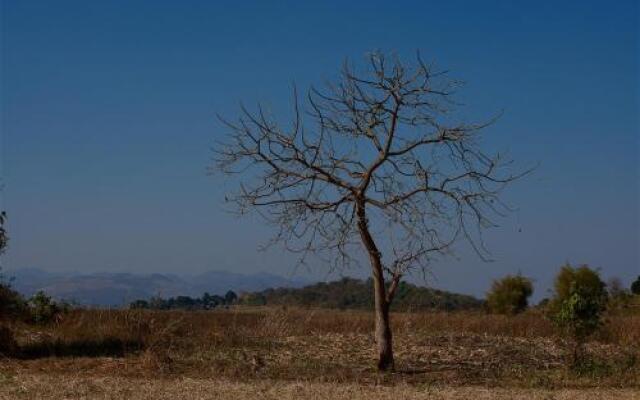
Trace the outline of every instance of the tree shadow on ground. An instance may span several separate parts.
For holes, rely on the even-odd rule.
[[[27,360],[51,357],[123,357],[128,353],[135,352],[143,349],[142,343],[134,341],[126,341],[116,338],[105,338],[98,340],[77,340],[68,342],[59,340],[53,341],[46,341],[20,346],[15,355],[16,358]]]

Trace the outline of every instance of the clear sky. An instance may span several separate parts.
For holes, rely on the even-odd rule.
[[[504,198],[519,209],[486,237],[496,262],[484,264],[461,244],[457,258],[436,262],[431,285],[482,295],[494,277],[519,271],[535,279],[539,297],[545,294],[556,268],[567,261],[601,267],[604,277],[619,276],[627,283],[640,272],[639,10],[637,1],[525,2],[417,1],[288,1],[2,1],[1,110],[3,205],[10,217],[11,247],[3,263],[7,269],[34,267],[50,270],[196,272],[214,268],[242,272],[270,270],[284,275],[292,273],[295,259],[280,251],[261,253],[256,249],[271,232],[253,219],[239,220],[223,211],[223,195],[229,185],[222,179],[205,175],[213,142],[227,134],[214,115],[236,116],[239,102],[264,102],[277,112],[288,108],[292,81],[303,88],[332,78],[346,57],[358,62],[369,50],[393,51],[408,58],[416,51],[467,83],[458,98],[464,104],[459,117],[478,121],[504,110],[504,116],[487,133],[495,150],[508,150],[521,167],[541,163],[536,172],[507,191]]]

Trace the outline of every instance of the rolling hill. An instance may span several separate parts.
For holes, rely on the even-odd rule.
[[[321,282],[299,288],[272,288],[257,292],[243,294],[240,298],[241,303],[257,305],[281,305],[319,307],[342,309],[371,309],[374,303],[373,292],[373,281],[369,279],[365,281],[351,278],[344,278],[337,281],[327,283]],[[483,306],[483,301],[472,296],[454,293],[426,287],[419,286],[402,281],[397,291],[391,309],[401,310],[437,309],[442,310],[477,309]]]

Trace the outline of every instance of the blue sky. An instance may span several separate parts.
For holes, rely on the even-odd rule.
[[[267,270],[286,275],[292,273],[295,259],[279,251],[260,253],[257,248],[271,232],[254,219],[238,220],[224,211],[222,197],[231,184],[206,174],[212,144],[227,133],[215,118],[216,113],[234,117],[240,103],[266,102],[276,113],[288,110],[292,82],[302,88],[332,79],[346,56],[357,63],[368,51],[379,49],[410,58],[418,48],[425,59],[451,71],[450,75],[467,83],[456,99],[465,104],[458,113],[461,119],[482,120],[504,110],[504,115],[487,133],[487,144],[496,150],[508,150],[521,167],[541,163],[536,172],[504,193],[507,201],[518,209],[486,238],[496,262],[484,264],[462,243],[455,258],[440,260],[433,267],[432,285],[482,295],[494,277],[519,271],[535,279],[539,297],[544,295],[557,268],[566,261],[600,267],[605,277],[618,276],[627,282],[640,273],[639,10],[637,1],[531,2],[365,2],[135,1],[6,1],[2,1],[1,111],[3,204],[10,216],[11,247],[3,262],[6,268],[36,267],[50,270],[196,272],[212,268],[243,272]],[[301,270],[295,274],[324,277],[323,272]]]

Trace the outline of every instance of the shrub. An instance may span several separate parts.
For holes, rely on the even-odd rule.
[[[52,298],[41,291],[39,291],[30,298],[28,302],[32,322],[39,324],[46,324],[51,322],[58,318],[67,308],[64,304],[59,304],[52,300]]]
[[[638,277],[631,285],[630,289],[632,293],[636,295],[640,295],[640,276],[638,276]]]
[[[575,367],[582,360],[582,350],[585,340],[602,325],[601,317],[607,302],[606,286],[602,281],[598,272],[585,265],[575,268],[567,265],[562,267],[555,280],[555,295],[550,304],[550,316],[552,320],[562,333],[572,339],[574,345],[572,363]]]
[[[528,305],[528,298],[533,294],[533,286],[531,280],[520,275],[516,276],[507,275],[507,276],[499,280],[494,281],[491,289],[487,296],[487,305],[490,311],[494,313],[513,315],[524,311]]]
[[[585,265],[575,268],[566,263],[559,272],[554,283],[554,300],[565,300],[571,297],[573,290],[577,287],[591,293],[595,296],[606,298],[606,294],[605,285],[597,271],[592,269]]]
[[[239,302],[240,304],[250,306],[262,306],[266,304],[266,300],[265,296],[259,293],[246,293],[240,296]]]
[[[10,280],[6,279],[2,274],[0,268],[0,320],[14,320],[23,318],[26,313],[26,303],[23,298],[19,293],[12,289]]]

